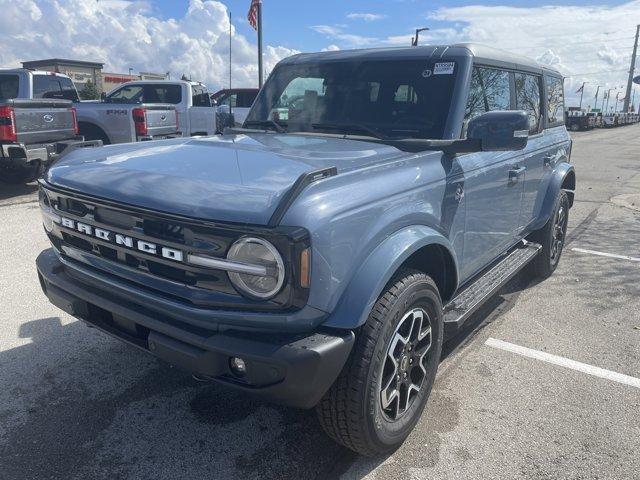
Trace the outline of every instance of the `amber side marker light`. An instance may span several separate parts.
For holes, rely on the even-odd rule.
[[[308,248],[301,252],[300,257],[300,283],[301,287],[305,288],[309,288],[310,284],[310,249]]]

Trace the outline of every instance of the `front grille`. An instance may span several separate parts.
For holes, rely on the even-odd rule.
[[[195,266],[163,254],[165,249],[181,253],[184,260],[191,253],[224,258],[231,244],[243,235],[256,234],[256,229],[252,228],[181,218],[159,213],[142,210],[55,190],[45,190],[54,211],[66,220],[55,225],[49,235],[54,246],[72,262],[82,262],[84,267],[95,269],[147,289],[197,306],[217,308],[276,310],[301,308],[306,302],[306,295],[287,284],[276,297],[266,302],[259,302],[247,299],[238,294],[229,280],[226,271]],[[291,239],[283,233],[265,229],[259,233],[276,245],[287,261],[291,250]],[[126,237],[137,247],[139,242],[155,245],[155,251],[141,251],[121,241]],[[91,234],[86,231],[79,231],[82,225],[89,226]],[[291,269],[287,275],[290,279],[297,273]],[[116,234],[120,236],[120,244],[115,243]]]

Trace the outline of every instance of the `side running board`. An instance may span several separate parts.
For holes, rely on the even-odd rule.
[[[445,335],[449,336],[455,333],[463,324],[482,304],[496,293],[537,255],[542,247],[537,243],[526,242],[510,252],[497,263],[456,295],[444,308],[444,315]]]

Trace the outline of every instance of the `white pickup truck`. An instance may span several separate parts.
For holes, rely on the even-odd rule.
[[[103,98],[102,103],[113,105],[118,104],[159,103],[173,106],[177,112],[178,118],[179,132],[185,137],[197,135],[212,135],[216,133],[215,108],[211,103],[210,96],[206,86],[199,82],[183,81],[157,80],[159,81],[136,81],[128,82],[110,92]],[[82,123],[82,115],[79,119]]]

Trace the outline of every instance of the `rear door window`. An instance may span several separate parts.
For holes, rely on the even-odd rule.
[[[75,101],[78,101],[77,91],[73,83],[69,78],[52,75],[34,75],[33,80],[33,98],[52,99],[63,99]]]
[[[250,108],[253,104],[258,93],[253,91],[249,91],[247,92],[240,92],[238,96],[238,107]]]
[[[546,77],[547,110],[547,124],[550,126],[557,126],[565,124],[564,117],[564,98],[563,79],[556,77]]]
[[[535,134],[539,132],[541,121],[541,77],[528,74],[516,73],[515,76],[516,100],[516,109],[527,111],[529,118],[530,134]]]
[[[193,86],[192,89],[193,94],[192,98],[192,102],[193,106],[202,107],[210,107],[211,105],[210,101],[210,97],[206,89],[201,86]]]
[[[182,89],[180,85],[145,85],[143,88],[143,103],[158,103],[179,104],[182,100]]]
[[[467,104],[465,112],[465,120],[469,120],[481,114],[492,111],[511,110],[511,88],[510,75],[507,71],[498,69],[482,67],[474,67],[472,73],[472,77]]]
[[[19,89],[19,79],[18,75],[2,74],[0,77],[0,99],[13,99],[18,97]]]

